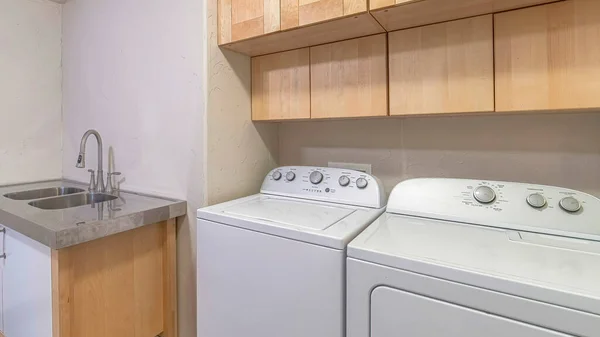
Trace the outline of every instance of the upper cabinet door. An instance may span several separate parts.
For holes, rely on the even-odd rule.
[[[252,120],[257,121],[275,120],[306,119],[310,118],[309,48],[295,50],[252,58]]]
[[[280,30],[280,0],[218,0],[218,28],[219,34],[218,43],[223,44],[246,39],[269,33],[275,32]]]
[[[390,115],[427,114],[494,111],[493,48],[493,19],[491,15],[478,17],[389,33]]]
[[[310,48],[311,118],[361,117],[370,116],[384,116],[388,114],[387,92],[387,68],[386,59],[387,47],[385,34],[380,34],[367,37],[318,46]]]
[[[496,103],[496,110],[503,111],[573,109],[596,108],[600,106],[600,0],[571,0],[563,2],[504,13],[496,15],[495,20]]]
[[[315,23],[329,20],[367,11],[367,0],[281,0],[281,29],[283,30],[308,25]]]

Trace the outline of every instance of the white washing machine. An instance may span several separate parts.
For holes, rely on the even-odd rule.
[[[347,274],[347,337],[499,337],[600,336],[600,200],[588,194],[563,188],[506,182],[447,179],[416,179],[399,183],[391,194],[386,212],[348,245]]]
[[[385,210],[385,197],[381,183],[373,176],[358,171],[330,168],[304,167],[282,167],[272,171],[264,180],[260,193],[255,195],[198,210],[197,235],[198,337],[342,337],[345,329],[345,246]]]

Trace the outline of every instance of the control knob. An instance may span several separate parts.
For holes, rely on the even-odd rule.
[[[367,187],[368,183],[368,181],[364,178],[358,178],[356,181],[356,185],[359,189],[363,189]]]
[[[292,181],[294,180],[296,176],[294,172],[290,171],[288,172],[287,172],[286,176],[286,180],[288,181]]]
[[[350,182],[350,178],[348,176],[342,175],[339,179],[338,181],[340,186],[344,187],[348,186]]]
[[[280,171],[274,171],[272,174],[272,178],[277,181],[281,179],[282,175]]]
[[[546,200],[544,196],[538,193],[534,193],[530,195],[529,195],[526,200],[529,205],[534,208],[543,208],[546,204]]]
[[[473,194],[474,198],[479,202],[484,204],[488,204],[493,202],[496,198],[496,196],[495,191],[491,188],[487,186],[478,186],[480,187],[476,188]]]
[[[581,208],[581,204],[578,200],[573,197],[566,197],[561,200],[560,200],[559,204],[562,209],[567,212],[572,213],[578,212]]]
[[[322,182],[323,178],[323,174],[321,172],[317,171],[314,171],[310,174],[309,179],[311,183],[316,185]]]

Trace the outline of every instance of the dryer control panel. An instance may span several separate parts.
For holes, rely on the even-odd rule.
[[[301,198],[306,199],[375,208],[385,207],[386,201],[384,189],[379,179],[364,172],[335,168],[298,166],[288,166],[274,169],[265,177],[261,189],[261,193]]]
[[[460,179],[429,178],[408,180],[396,185],[390,196],[387,212],[503,228],[513,229],[600,241],[600,199],[583,192],[558,187],[521,183]]]

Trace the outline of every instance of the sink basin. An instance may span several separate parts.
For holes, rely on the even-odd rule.
[[[29,205],[42,209],[47,210],[52,210],[63,209],[93,204],[100,203],[117,199],[117,197],[109,194],[95,193],[93,194],[88,193],[84,194],[78,194],[46,199],[29,202]]]
[[[50,197],[66,195],[84,192],[84,190],[79,188],[71,187],[57,187],[53,188],[49,188],[32,190],[17,192],[10,193],[3,195],[7,198],[15,200],[28,200],[46,198]]]

